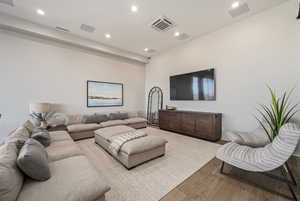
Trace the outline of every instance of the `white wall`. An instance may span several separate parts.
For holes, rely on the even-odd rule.
[[[39,101],[48,102],[59,105],[60,111],[72,114],[91,113],[95,112],[119,110],[143,110],[145,99],[145,66],[139,64],[106,56],[95,55],[90,52],[85,52],[56,44],[50,44],[44,41],[40,41],[16,34],[0,31],[0,97],[0,112],[4,116],[0,120],[0,140],[10,131],[28,118],[29,108],[29,103]],[[124,83],[124,107],[102,108],[86,108],[86,81],[91,80]]]
[[[224,28],[215,32],[191,41],[184,45],[163,53],[153,58],[150,63],[146,66],[146,92],[148,92],[152,86],[159,86],[163,89],[165,104],[176,106],[180,109],[201,111],[218,112],[223,113],[223,131],[231,130],[250,131],[259,126],[253,116],[258,103],[268,103],[269,99],[266,84],[270,85],[280,91],[290,89],[296,85],[298,86],[293,96],[295,102],[299,102],[300,98],[300,36],[300,20],[296,21],[297,6],[297,2],[293,0],[271,9]],[[169,76],[173,75],[201,70],[208,68],[216,68],[217,94],[217,101],[212,102],[198,101],[170,101],[169,94]],[[300,114],[296,117],[300,120]]]

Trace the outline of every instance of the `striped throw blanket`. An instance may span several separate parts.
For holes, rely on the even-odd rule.
[[[111,137],[108,141],[110,142],[109,148],[112,152],[114,155],[118,155],[122,146],[126,143],[133,140],[143,137],[146,137],[147,135],[144,131],[138,130],[134,131],[133,131],[119,135]]]

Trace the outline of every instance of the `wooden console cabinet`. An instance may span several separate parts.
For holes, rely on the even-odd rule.
[[[189,136],[207,140],[212,141],[216,141],[220,140],[222,131],[222,114],[218,113],[207,113],[203,112],[185,111],[180,111],[174,110],[176,111],[166,110],[159,110],[159,125],[160,129],[171,131]]]

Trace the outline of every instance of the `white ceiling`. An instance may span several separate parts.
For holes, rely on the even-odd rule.
[[[160,52],[184,42],[176,39],[173,35],[175,31],[184,32],[191,36],[191,39],[203,34],[210,32],[241,19],[241,17],[233,19],[228,13],[228,9],[235,0],[46,0],[15,0],[15,8],[0,3],[0,11],[5,13],[23,18],[33,22],[52,27],[60,26],[70,30],[74,34],[125,50],[133,52],[141,55],[150,56],[143,52],[144,48],[154,49]],[[164,15],[173,20],[178,26],[164,33],[154,31],[149,25],[155,18]],[[286,1],[287,0],[246,0],[251,10],[245,17],[261,11]],[[84,23],[93,26],[97,29],[94,33],[87,33],[80,30],[80,25]],[[132,13],[130,7],[134,4],[139,7],[138,13]],[[36,9],[41,9],[46,12],[45,16],[40,16],[36,14]],[[108,40],[104,37],[105,33],[110,33],[112,38]]]

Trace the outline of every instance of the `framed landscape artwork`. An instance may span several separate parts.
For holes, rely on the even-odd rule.
[[[87,81],[87,107],[108,107],[119,106],[123,106],[123,84],[119,83],[100,82],[98,81]]]

